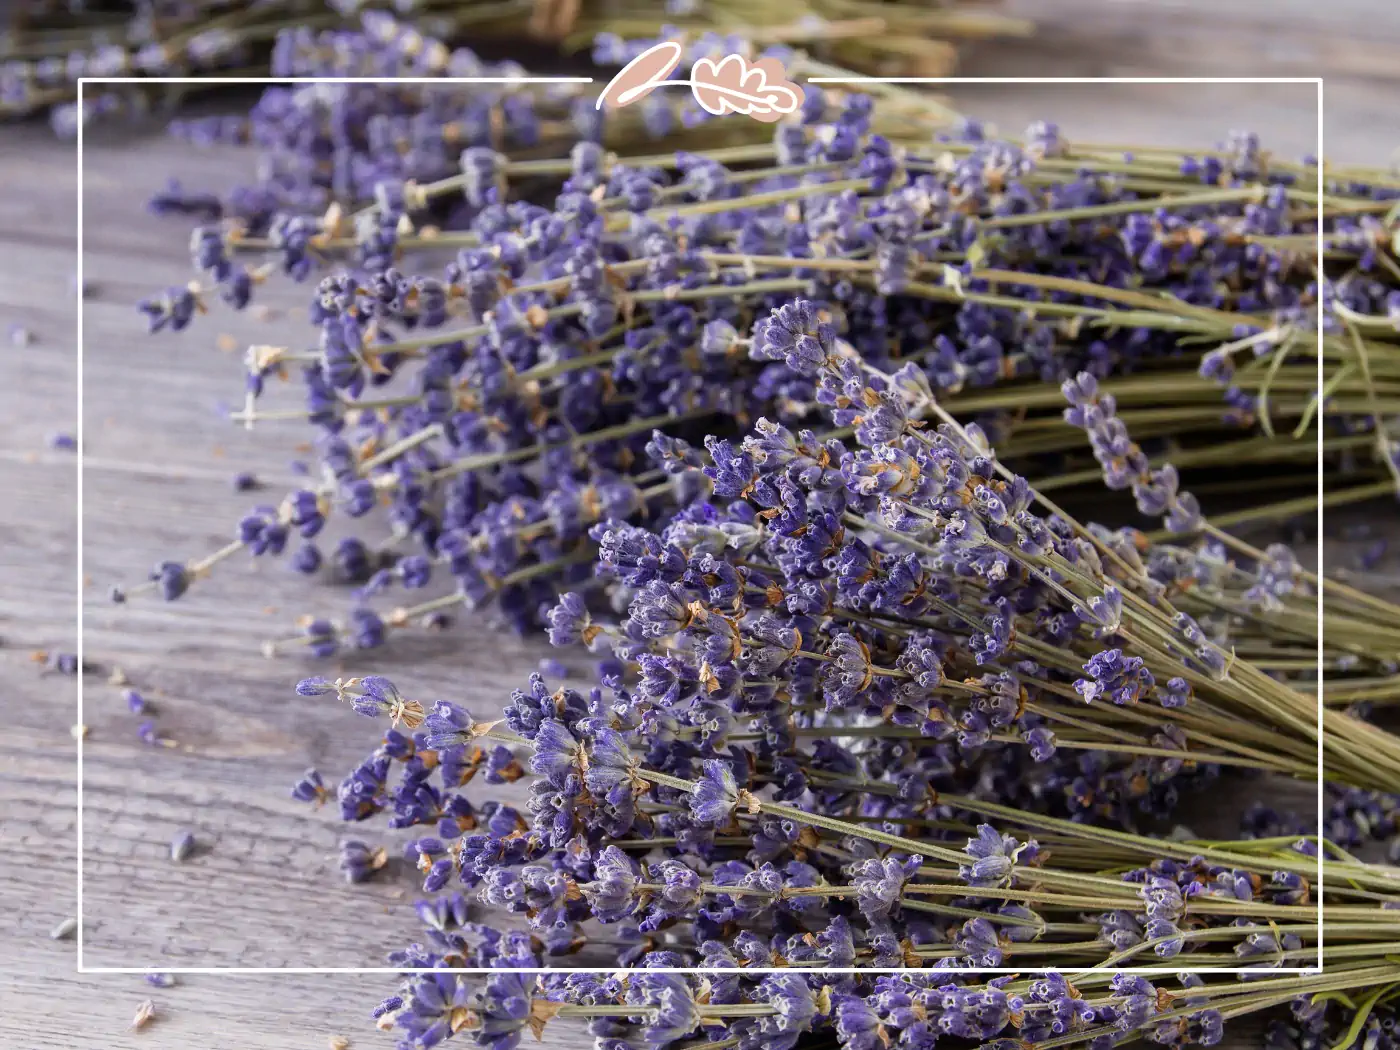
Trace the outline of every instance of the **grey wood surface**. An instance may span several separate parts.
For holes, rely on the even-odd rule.
[[[86,679],[84,927],[87,966],[371,966],[413,934],[411,873],[396,870],[368,885],[348,887],[334,871],[340,822],[290,801],[286,788],[309,765],[337,777],[373,743],[374,728],[344,709],[291,694],[298,666],[256,656],[259,640],[282,633],[304,612],[337,613],[347,605],[343,587],[310,586],[281,567],[237,560],[181,604],[141,602],[116,610],[104,601],[109,582],[137,578],[159,557],[205,552],[222,543],[250,497],[232,493],[228,479],[239,467],[254,467],[276,493],[290,478],[285,430],[238,430],[217,419],[216,402],[239,395],[240,363],[212,345],[221,332],[241,346],[283,332],[300,339],[302,294],[283,298],[298,314],[273,325],[221,311],[183,335],[146,337],[130,305],[138,296],[188,277],[183,224],[143,214],[146,194],[172,172],[196,186],[228,184],[246,159],[189,154],[158,138],[94,146],[86,164],[86,267],[97,292],[85,305],[85,639],[89,657],[104,669]],[[75,638],[76,459],[45,447],[50,433],[76,427],[75,310],[68,286],[74,264],[76,173],[73,151],[35,129],[0,130],[0,323],[21,322],[38,336],[30,348],[3,347],[7,367],[0,385],[0,682],[0,1046],[307,1049],[343,1032],[360,1048],[391,1045],[365,1022],[368,1007],[394,985],[390,975],[189,976],[175,989],[153,992],[135,975],[75,974],[74,943],[49,941],[48,931],[75,908],[75,681],[43,672],[32,651],[73,647]],[[1256,128],[1285,153],[1310,149],[1314,124],[1309,89],[1064,88],[1059,93],[988,85],[954,90],[967,109],[1013,130],[1038,117],[1055,116],[1071,137],[1195,145],[1239,126]],[[1201,59],[1171,13],[1079,0],[1044,11],[1050,49],[973,55],[968,73],[1201,73]],[[480,617],[446,635],[406,637],[374,656],[373,668],[399,677],[420,696],[462,698],[483,714],[503,699],[547,651],[540,643],[495,633]],[[1367,71],[1329,85],[1328,137],[1347,159],[1382,163],[1399,136],[1395,82]],[[152,700],[174,747],[151,749],[135,739],[136,723],[104,675],[117,666]],[[1298,72],[1297,65],[1237,46],[1229,73]],[[184,865],[169,862],[167,842],[179,828],[193,829],[204,849]],[[153,995],[163,1015],[141,1034],[125,1031],[137,1003]],[[1153,24],[1187,41],[1178,53],[1154,43]],[[1201,1],[1190,6],[1199,42],[1210,35]],[[1380,47],[1385,33],[1357,25],[1355,34]],[[586,1037],[567,1032],[546,1041],[576,1047]],[[1124,7],[1148,22],[1122,30]],[[1333,10],[1363,12],[1368,6],[1353,0]]]

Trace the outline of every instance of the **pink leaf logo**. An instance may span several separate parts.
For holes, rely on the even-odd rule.
[[[682,45],[675,41],[662,41],[650,47],[624,66],[610,81],[599,97],[595,108],[601,109],[605,104],[620,108],[638,101],[663,84],[680,63],[683,53]]]
[[[691,69],[691,88],[697,103],[709,113],[718,116],[730,113],[746,115],[763,122],[771,122],[798,110],[802,97],[796,85],[786,79],[786,72],[776,59],[765,57],[751,64],[739,54],[730,54],[717,62],[709,57],[697,59]]]
[[[704,56],[694,61],[689,80],[668,79],[681,62],[685,50],[679,41],[662,41],[648,48],[629,62],[609,82],[598,98],[595,108],[621,108],[638,101],[660,86],[689,86],[698,105],[712,115],[741,114],[763,122],[772,122],[799,109],[803,98],[802,92],[775,58],[765,57],[751,63],[740,54],[730,54],[719,60]]]

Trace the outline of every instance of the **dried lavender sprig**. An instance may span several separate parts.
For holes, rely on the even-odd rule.
[[[262,653],[270,658],[295,647],[306,647],[316,656],[326,657],[343,648],[375,648],[383,644],[386,632],[406,628],[430,614],[459,607],[469,609],[481,608],[485,600],[482,596],[459,591],[407,607],[398,607],[381,616],[366,608],[355,609],[348,624],[328,619],[306,618],[301,634],[286,638],[266,640],[262,645]],[[595,554],[594,548],[587,547],[563,557],[525,567],[496,580],[488,581],[489,593],[494,594],[540,577],[555,574],[567,566],[587,564]]]
[[[1167,532],[1175,534],[1200,532],[1266,565],[1271,556],[1212,524],[1202,516],[1199,505],[1189,493],[1179,492],[1176,468],[1167,464],[1153,471],[1140,447],[1130,440],[1127,430],[1116,420],[1113,396],[1099,396],[1097,380],[1086,373],[1064,384],[1063,393],[1072,406],[1065,411],[1067,420],[1086,429],[1110,488],[1131,487],[1141,512],[1150,516],[1165,515]],[[1400,607],[1334,580],[1319,577],[1299,566],[1285,549],[1279,548],[1287,562],[1286,570],[1274,574],[1294,577],[1335,596],[1340,596],[1383,615],[1389,623],[1400,626]]]
[[[162,562],[147,582],[129,587],[113,586],[111,600],[122,603],[135,596],[159,589],[167,601],[183,596],[194,582],[206,576],[215,565],[242,550],[251,549],[257,555],[275,547],[279,554],[290,528],[311,529],[310,536],[319,531],[332,507],[330,499],[335,493],[335,485],[328,484],[312,489],[298,490],[288,495],[272,514],[256,511],[245,523],[256,517],[254,525],[240,524],[240,536],[212,554],[187,564]],[[435,481],[488,469],[495,466],[539,457],[552,450],[584,448],[591,444],[608,441],[634,433],[649,433],[659,424],[692,418],[684,415],[646,418],[591,432],[565,441],[460,459],[435,472]],[[376,474],[367,479],[377,489],[387,487],[395,481],[394,474]],[[385,460],[372,457],[358,468],[366,473],[366,465],[379,466]],[[401,446],[397,452],[408,450]]]
[[[1147,619],[1138,619],[1137,625],[1168,640],[1169,649],[1173,643],[1169,641],[1171,635],[1162,628],[1168,621],[1166,616],[1146,605],[1136,598],[1132,589],[1128,589],[1121,593],[1130,600],[1129,606],[1116,612],[1112,623],[1104,622],[1112,630],[1121,630],[1117,615],[1135,616],[1131,605],[1133,600],[1138,602],[1142,611],[1150,614]],[[936,415],[966,443],[966,447],[974,451],[984,447],[938,405],[926,387],[922,391],[915,385],[911,385],[915,407],[922,407]],[[1276,693],[1277,699],[1285,701],[1285,706],[1274,708],[1280,715],[1305,732],[1316,732],[1307,728],[1301,714],[1301,707],[1296,697],[1286,692]],[[1222,672],[1228,677],[1228,667],[1223,653],[1206,640],[1204,648],[1198,648],[1195,653],[1196,658],[1204,661],[1208,668],[1213,668],[1212,677],[1217,677]],[[1105,545],[1095,537],[1094,541],[1105,555],[1117,561],[1121,567],[1133,573],[1142,581],[1147,580],[1140,567],[1135,570],[1124,561],[1120,552]],[[1070,523],[1078,531],[1087,536],[1092,535],[1073,523],[1058,507],[1027,486],[1024,492],[1046,505],[1049,510]],[[992,458],[989,462],[992,468],[1016,484],[1024,484]],[[1079,575],[1076,569],[1061,557],[1054,559],[1055,568],[1060,571]],[[837,369],[829,363],[839,359],[838,348],[833,347],[833,356],[827,358],[822,367]],[[881,403],[877,393],[866,394],[867,403],[873,405]],[[915,431],[913,436],[933,446],[929,439]],[[914,507],[906,502],[903,506],[906,512],[913,511]],[[1072,603],[1080,600],[1078,595],[1069,595]],[[891,386],[898,389],[891,377],[885,376],[885,380],[891,382]],[[1002,552],[1009,556],[1014,556],[1011,551],[1003,547]],[[1290,712],[1287,705],[1290,701],[1297,710]],[[1271,680],[1260,677],[1263,683],[1272,686]],[[911,540],[900,539],[906,545],[913,545]],[[1135,639],[1138,645],[1143,645],[1144,639]],[[841,380],[849,386],[849,378]],[[1094,581],[1086,580],[1092,588]],[[861,366],[870,371],[874,371],[868,366]],[[1006,514],[1004,507],[1000,513]],[[1172,611],[1167,607],[1168,615]]]

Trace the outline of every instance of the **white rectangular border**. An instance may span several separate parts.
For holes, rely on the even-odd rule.
[[[594,83],[591,77],[486,77],[464,78],[426,77],[79,77],[77,83],[76,155],[77,159],[77,424],[77,550],[78,628],[77,725],[84,725],[83,644],[84,610],[84,388],[83,268],[84,246],[84,142],[83,97],[85,84],[303,84],[326,83],[435,84]],[[1322,77],[1003,77],[886,78],[853,76],[805,78],[811,84],[1125,84],[1148,85],[1229,84],[1314,84],[1317,92],[1317,269],[1319,284],[1323,279],[1324,246],[1323,213],[1325,183],[1324,82]],[[77,973],[143,974],[155,972],[178,974],[398,974],[443,972],[489,974],[500,968],[466,967],[453,969],[409,967],[251,967],[85,966],[83,960],[84,750],[82,735],[77,736],[77,856]],[[1181,968],[1166,966],[1117,968],[1112,972],[1166,975],[1181,973],[1208,974],[1308,975],[1324,972],[1324,949],[1322,821],[1325,783],[1323,732],[1324,692],[1324,621],[1321,585],[1317,595],[1318,722],[1317,787],[1318,864],[1315,885],[1318,930],[1316,967],[1283,970],[1276,966]],[[851,973],[1045,974],[1089,972],[1087,967],[976,967],[942,971],[908,968],[823,968],[812,972]],[[1317,448],[1317,576],[1323,577],[1324,474],[1322,417],[1319,405]],[[536,967],[511,969],[521,973],[617,973],[642,967]],[[1324,320],[1319,297],[1317,375],[1319,396],[1326,380],[1323,359]],[[749,973],[803,972],[803,968],[744,968]],[[647,968],[658,973],[704,972],[692,967]]]

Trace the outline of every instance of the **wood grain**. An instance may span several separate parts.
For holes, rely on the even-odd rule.
[[[111,607],[103,598],[109,582],[139,578],[160,557],[213,550],[249,501],[228,486],[234,470],[252,466],[276,489],[291,480],[285,431],[236,429],[217,419],[216,403],[240,390],[239,361],[211,347],[215,333],[228,332],[240,346],[278,332],[300,333],[303,291],[276,300],[297,316],[273,327],[223,311],[183,335],[146,337],[130,305],[137,296],[188,278],[184,224],[143,214],[143,197],[172,172],[194,185],[227,185],[247,162],[227,153],[189,154],[162,140],[102,136],[88,152],[85,183],[86,269],[98,292],[85,306],[84,417],[87,467],[84,481],[85,645],[103,671],[85,679],[85,965],[372,966],[413,934],[410,872],[352,888],[334,870],[340,822],[290,801],[286,789],[310,765],[336,778],[372,744],[373,729],[346,710],[291,695],[298,666],[255,656],[259,640],[284,632],[301,612],[336,613],[346,605],[344,587],[308,585],[279,566],[237,562],[182,603]],[[355,1048],[391,1045],[365,1023],[368,1007],[393,986],[388,976],[192,976],[170,991],[152,991],[136,976],[76,974],[74,943],[49,941],[47,932],[75,907],[75,683],[31,662],[32,650],[75,646],[76,460],[45,448],[47,437],[77,424],[76,306],[67,288],[75,257],[76,167],[72,150],[37,129],[5,129],[0,135],[0,321],[22,323],[39,336],[31,348],[5,350],[9,367],[0,389],[0,660],[6,688],[0,693],[0,916],[0,1045],[52,1050],[77,1046],[286,1050],[324,1046],[334,1032],[349,1035]],[[1309,103],[1256,89],[1231,96],[1101,88],[1052,94],[976,85],[954,93],[1009,129],[1054,114],[1071,137],[1193,144],[1240,125],[1256,128],[1281,149],[1302,153],[1312,141]],[[484,615],[451,634],[403,638],[372,661],[426,698],[451,696],[486,714],[546,655],[541,643],[492,632]],[[1177,73],[1173,55],[1104,29],[1104,5],[1079,2],[1040,7],[1055,54],[1031,62],[979,53],[974,70],[1013,60],[1021,72],[1134,69]],[[1328,113],[1329,136],[1357,151],[1347,159],[1382,162],[1386,151],[1373,148],[1374,114],[1394,110],[1390,88],[1368,73],[1329,87],[1329,98],[1348,103]],[[152,700],[174,748],[146,748],[106,672],[117,666]],[[168,860],[168,839],[179,828],[193,829],[203,849],[183,866]],[[149,994],[162,1009],[158,1020],[139,1035],[125,1032],[137,1002]],[[1144,40],[1173,20],[1136,6]],[[1195,810],[1201,831],[1224,801],[1210,798]],[[578,1046],[583,1037],[560,1027],[546,1043]],[[376,826],[364,837],[387,842]]]

